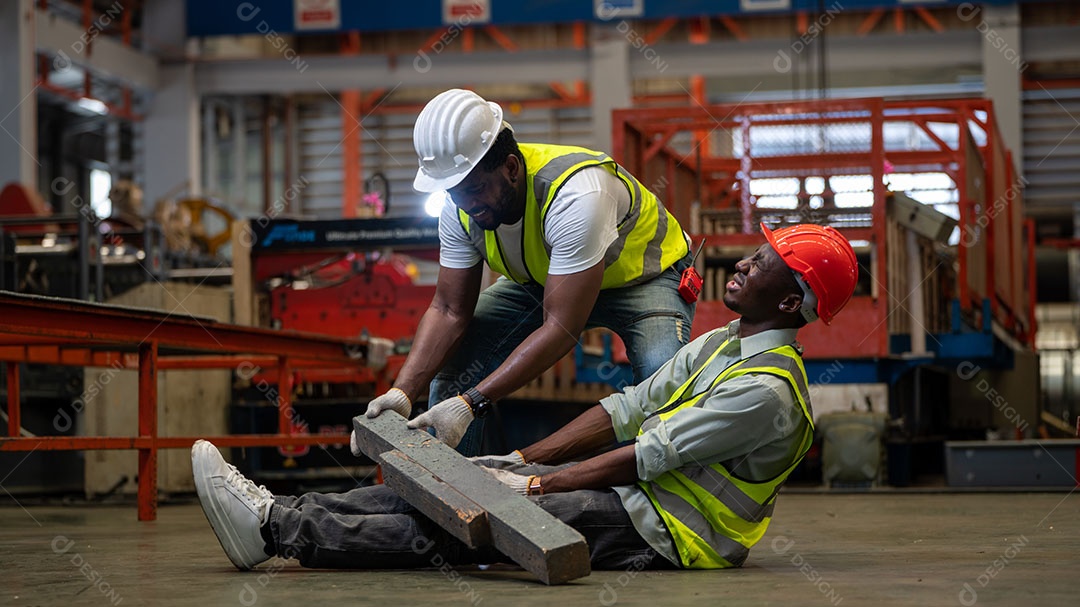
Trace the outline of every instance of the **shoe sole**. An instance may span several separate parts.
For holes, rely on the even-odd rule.
[[[214,489],[209,472],[203,463],[207,457],[196,457],[197,452],[207,455],[213,455],[220,456],[215,447],[207,441],[200,440],[195,443],[192,450],[192,466],[196,489],[204,515],[212,528],[224,552],[234,566],[243,571],[251,570],[255,564],[247,564],[234,557],[233,552],[240,553],[237,548],[239,542],[232,524],[213,497]],[[231,543],[231,548],[225,542]],[[213,454],[208,453],[212,450]]]

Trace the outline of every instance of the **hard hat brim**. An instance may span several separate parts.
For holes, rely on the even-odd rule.
[[[474,167],[467,167],[464,171],[438,179],[432,177],[424,173],[422,168],[418,168],[413,184],[414,189],[420,192],[427,193],[431,193],[449,190],[464,180]]]

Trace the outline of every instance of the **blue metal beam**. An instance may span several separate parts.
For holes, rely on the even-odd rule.
[[[607,0],[601,3],[594,0],[490,0],[490,23],[497,25],[523,25],[590,21],[600,23],[612,21],[611,7],[630,11],[628,18],[649,19],[728,15],[818,13],[819,0]],[[257,2],[230,0],[187,0],[187,32],[192,37],[252,34],[296,34],[293,0],[261,0]],[[436,28],[451,25],[443,20],[443,0],[410,0],[406,11],[401,4],[353,0],[341,0],[340,5],[340,26],[333,31],[351,31],[370,32]],[[917,6],[938,7],[963,4],[960,0],[913,2],[909,0],[834,0],[825,6],[827,13]],[[1011,0],[991,0],[980,4],[1011,4]],[[468,25],[463,19],[457,25]]]

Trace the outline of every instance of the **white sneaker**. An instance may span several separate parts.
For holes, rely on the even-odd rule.
[[[248,570],[269,559],[264,550],[265,543],[259,529],[268,519],[274,496],[263,486],[257,486],[238,471],[235,466],[226,463],[215,446],[206,440],[197,440],[192,448],[192,466],[196,489],[205,515],[230,561],[240,570]]]

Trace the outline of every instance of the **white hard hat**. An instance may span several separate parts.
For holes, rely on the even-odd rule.
[[[434,97],[422,110],[415,124],[413,136],[414,146],[418,156],[419,166],[413,185],[419,192],[433,192],[450,189],[462,181],[490,149],[502,128],[509,128],[509,124],[503,122],[503,110],[497,103],[487,101],[473,92],[460,89],[450,89]]]

